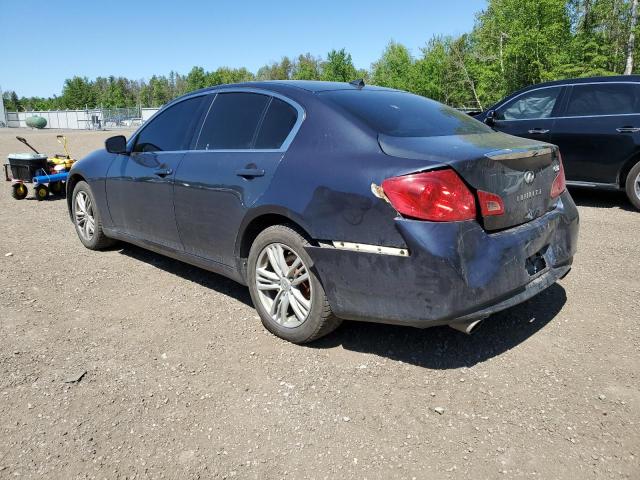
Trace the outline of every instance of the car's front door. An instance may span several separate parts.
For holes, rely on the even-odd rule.
[[[560,106],[563,87],[558,86],[535,89],[524,93],[498,107],[495,112],[494,123],[494,128],[507,134],[543,141],[550,141],[555,121],[555,113]]]
[[[133,147],[130,155],[119,155],[113,162],[108,171],[106,182],[106,192],[109,211],[115,228],[121,232],[136,238],[176,250],[183,249],[176,224],[173,195],[175,174],[191,142],[205,106],[205,96],[192,97],[170,106],[155,117],[132,139]]]
[[[566,108],[560,114],[554,126],[550,141],[558,145],[562,154],[567,180],[594,183],[615,184],[620,170],[624,163],[637,153],[640,142],[640,84],[620,82],[621,83],[604,82],[601,83],[577,84],[569,87]]]
[[[177,225],[187,253],[208,259],[229,266],[234,266],[234,247],[239,228],[247,210],[267,188],[276,169],[302,118],[301,108],[274,96],[256,92],[222,91],[216,95],[201,130],[195,149],[187,153],[177,172],[175,182],[175,204]]]

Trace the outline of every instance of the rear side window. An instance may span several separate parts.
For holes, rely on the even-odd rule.
[[[247,149],[251,148],[257,128],[263,116],[269,100],[269,96],[253,93],[219,93],[215,98],[202,128],[197,148],[202,150],[223,149]]]
[[[565,115],[570,116],[585,116],[608,115],[640,113],[639,103],[640,97],[640,85],[629,83],[604,83],[602,84],[576,85],[572,87],[570,96]]]
[[[133,152],[176,151],[188,149],[196,126],[202,113],[202,108],[206,99],[205,95],[182,101],[159,113],[138,135]]]
[[[485,133],[492,131],[489,127],[463,113],[432,100],[405,92],[366,90],[338,90],[321,93],[321,95],[363,121],[378,133],[400,137],[423,137]]]
[[[500,108],[497,112],[497,119],[502,120],[517,120],[550,118],[562,87],[546,88],[538,89],[523,94],[519,96],[504,108]]]
[[[256,139],[255,146],[256,149],[279,149],[291,131],[297,120],[297,110],[287,103],[279,99],[274,97],[271,102]]]

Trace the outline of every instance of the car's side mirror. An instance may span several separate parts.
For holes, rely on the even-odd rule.
[[[118,135],[108,138],[105,142],[105,147],[107,152],[117,154],[127,154],[127,144],[126,137],[122,135]]]
[[[484,123],[489,126],[493,126],[495,123],[496,115],[496,111],[494,110],[489,110],[486,114],[485,116]]]

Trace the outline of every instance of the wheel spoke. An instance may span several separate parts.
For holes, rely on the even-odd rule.
[[[305,317],[308,315],[311,305],[310,300],[306,299],[302,293],[296,288],[292,288],[291,293],[299,305]]]
[[[281,271],[283,276],[286,276],[287,273],[289,268],[287,264],[286,259],[284,254],[284,250],[280,244],[275,244],[276,255],[276,259],[279,265],[280,271]]]
[[[278,275],[273,272],[269,271],[264,268],[258,268],[256,271],[256,280],[257,286],[259,290],[278,290],[281,288]]]
[[[92,236],[95,230],[95,223],[93,218],[89,216],[88,219],[88,221],[86,222],[88,226],[88,233]]]
[[[292,286],[296,286],[308,280],[309,280],[309,276],[308,271],[307,273],[306,270],[302,274],[296,277],[292,282]]]
[[[295,296],[296,295],[290,295],[290,303],[293,311],[299,322],[303,323],[306,319],[306,315],[307,316],[303,311],[302,307],[299,305],[298,301]]]
[[[290,300],[290,294],[287,292],[281,296],[280,309],[280,313],[279,315],[280,321],[279,323],[283,324],[287,323],[288,315],[288,311]]]
[[[272,317],[276,315],[279,309],[279,307],[281,302],[282,296],[284,292],[281,289],[276,295],[274,299],[273,300],[270,310],[270,314]]]
[[[83,192],[79,192],[76,198],[76,202],[77,206],[80,210],[82,213],[86,213],[86,207],[85,196]]]
[[[275,273],[280,277],[284,276],[284,273],[281,268],[278,259],[278,252],[275,245],[271,245],[267,247],[266,252],[271,266]]]
[[[302,261],[300,257],[296,256],[296,258],[292,264],[288,269],[287,273],[287,277],[291,277],[295,272],[296,268],[298,268],[302,263]]]

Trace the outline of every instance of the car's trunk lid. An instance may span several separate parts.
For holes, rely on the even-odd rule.
[[[525,223],[541,216],[554,207],[554,201],[550,194],[552,185],[557,173],[557,148],[548,144],[497,133],[491,133],[430,137],[396,137],[379,134],[379,145],[385,153],[392,156],[434,162],[439,165],[452,167],[474,191],[480,190],[499,195],[504,202],[504,213],[500,215],[482,217],[485,230],[500,230]]]

